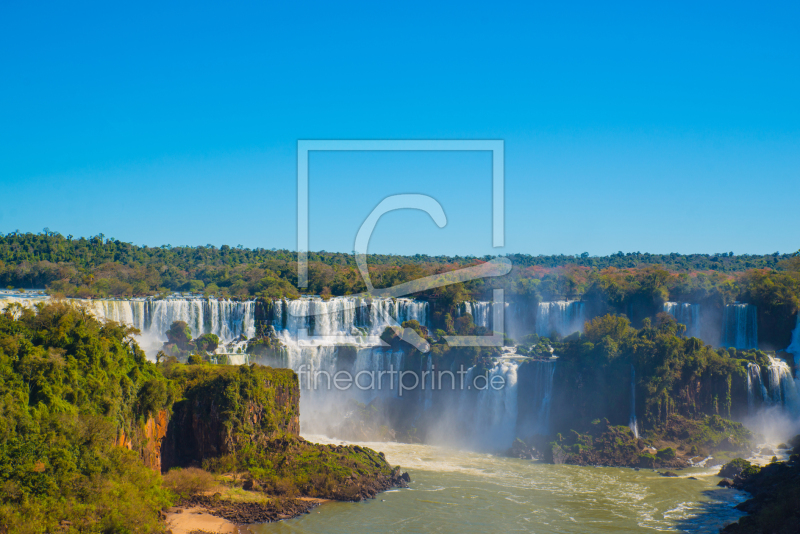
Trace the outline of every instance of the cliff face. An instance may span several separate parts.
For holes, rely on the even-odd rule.
[[[297,377],[292,370],[257,366],[211,366],[199,365],[182,368],[180,376],[172,377],[184,385],[184,400],[175,403],[165,438],[161,445],[161,471],[167,471],[170,467],[200,464],[204,460],[239,450],[244,447],[265,446],[272,439],[280,437],[299,437],[299,389]]]
[[[149,468],[158,471],[162,469],[162,443],[167,434],[169,419],[169,412],[166,410],[159,410],[154,417],[148,418],[144,425],[136,429],[129,435],[124,430],[120,430],[116,445],[138,451],[143,462]]]

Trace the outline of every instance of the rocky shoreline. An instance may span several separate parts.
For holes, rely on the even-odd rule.
[[[764,466],[760,467],[740,458],[734,460],[723,466],[718,476],[725,477],[718,485],[747,492],[752,497],[737,505],[737,509],[748,514],[737,522],[725,527],[721,532],[725,534],[769,533],[774,534],[794,534],[800,531],[800,434],[788,442],[793,449],[787,462],[774,461]]]
[[[291,518],[308,513],[315,507],[326,501],[318,499],[293,499],[275,498],[259,502],[237,502],[222,500],[215,496],[196,495],[179,501],[175,507],[183,509],[194,508],[201,508],[211,515],[224,519],[236,525],[244,525],[273,522]]]
[[[553,442],[539,435],[527,441],[516,439],[507,456],[535,460],[541,460],[554,464],[661,469],[682,469],[698,464],[713,454],[723,460],[751,449],[754,436],[743,425],[729,421],[717,416],[694,419],[673,415],[666,424],[649,430],[638,437],[627,426],[610,424],[607,418],[596,420],[582,432],[573,430],[567,435],[558,434]]]
[[[238,528],[249,525],[267,523],[289,519],[308,513],[314,508],[332,499],[276,496],[264,494],[251,486],[247,490],[255,496],[263,496],[261,500],[232,500],[217,492],[212,495],[196,494],[183,498],[163,514],[162,518],[169,524],[182,524],[179,528],[169,529],[172,534],[179,534],[183,532],[204,532],[208,522],[207,515],[225,520],[214,527],[219,531],[234,533],[245,532]],[[356,502],[375,497],[378,493],[394,487],[407,488],[410,481],[408,473],[395,468],[389,477],[384,475],[367,479],[348,479],[348,491],[344,492],[348,497],[336,499]]]

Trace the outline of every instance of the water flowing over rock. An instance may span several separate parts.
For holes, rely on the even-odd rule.
[[[505,302],[504,309],[506,332],[511,337],[517,336],[521,337],[533,332],[544,337],[548,337],[555,333],[561,336],[566,336],[575,332],[582,331],[585,320],[585,303],[578,301],[540,301],[532,311],[526,302]],[[493,327],[492,320],[492,301],[466,301],[457,306],[456,313],[458,317],[467,314],[472,315],[474,324],[490,329]]]
[[[548,337],[554,332],[562,336],[565,336],[577,332],[582,331],[585,320],[585,304],[580,301],[565,301],[539,302],[536,318],[536,333],[541,336]]]
[[[486,301],[464,301],[457,309],[458,316],[462,316],[465,314],[472,314],[474,325],[484,327],[490,329],[492,326],[491,318],[492,314],[492,302]]]
[[[525,389],[522,393],[520,402],[528,405],[523,412],[527,414],[525,420],[518,420],[519,433],[527,436],[540,435],[548,435],[551,430],[551,406],[553,394],[553,384],[556,365],[555,361],[545,361],[539,360],[526,363],[523,368],[526,372]]]
[[[398,324],[410,320],[416,320],[423,326],[429,326],[428,302],[402,298],[377,298],[369,300],[358,297],[337,297],[326,300],[314,297],[305,297],[297,300],[274,300],[272,308],[272,317],[267,318],[277,331],[285,331],[296,337],[301,330],[306,329],[309,336],[335,336],[349,338],[347,342],[361,343],[364,336],[379,336],[387,326],[393,322]]]
[[[631,402],[630,415],[629,426],[635,437],[638,439],[639,436],[638,431],[638,426],[636,414],[636,407],[635,384],[635,369],[633,365],[631,365],[631,382],[630,386],[631,390]]]
[[[162,299],[96,300],[85,302],[95,315],[102,318],[133,326],[141,331],[141,344],[148,354],[158,350],[166,339],[165,333],[174,321],[186,321],[194,338],[207,333],[216,334],[224,345],[237,340],[241,337],[248,339],[255,335],[254,301],[234,301],[227,299],[195,298],[176,298]]]
[[[326,300],[315,297],[305,297],[297,300],[276,300],[271,302],[270,315],[264,319],[273,327],[285,350],[279,360],[264,360],[258,362],[277,367],[288,367],[299,373],[302,392],[301,401],[302,426],[304,431],[324,432],[331,422],[327,414],[338,408],[345,412],[349,399],[366,404],[378,398],[395,398],[398,394],[399,381],[396,373],[404,369],[404,352],[379,346],[379,337],[388,326],[415,319],[424,327],[429,327],[429,306],[427,302],[400,298],[396,299],[380,298],[368,300],[358,297],[337,297]],[[335,378],[340,371],[347,371],[355,382],[345,390],[338,387]]]
[[[766,402],[768,395],[766,388],[763,384],[761,376],[761,369],[759,365],[754,363],[748,363],[747,379],[748,401],[748,413],[752,415],[760,404]]]
[[[490,370],[487,379],[487,387],[478,393],[474,419],[468,427],[475,432],[472,440],[478,448],[491,450],[495,449],[502,450],[510,447],[516,435],[518,407],[517,398],[517,374],[518,364],[513,361],[501,361]],[[492,384],[500,384],[501,377],[504,385],[498,389]]]
[[[773,405],[782,405],[786,411],[796,416],[800,414],[800,400],[797,390],[795,381],[791,374],[791,370],[785,361],[769,356],[770,364],[767,370],[768,382],[768,402]]]
[[[721,343],[722,347],[733,347],[739,349],[747,349],[758,348],[757,315],[757,309],[754,305],[739,303],[730,304],[725,306],[723,318],[723,333]]]
[[[689,303],[667,302],[663,304],[663,311],[673,316],[677,322],[686,326],[686,335],[689,337],[700,337],[700,305]]]
[[[800,392],[800,313],[797,313],[796,325],[792,332],[791,342],[789,346],[786,350],[786,352],[792,354],[794,358],[795,374],[795,382],[797,391]]]

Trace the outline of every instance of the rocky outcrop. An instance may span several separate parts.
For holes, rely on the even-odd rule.
[[[671,415],[669,424],[647,430],[646,437],[649,444],[634,435],[627,426],[610,424],[607,419],[594,421],[583,434],[573,430],[567,435],[557,434],[557,441],[550,443],[545,449],[545,460],[551,463],[563,463],[581,465],[601,465],[608,466],[681,469],[687,467],[700,456],[717,451],[745,451],[751,444],[752,434],[740,424],[725,420],[717,416],[694,419]]]
[[[147,467],[160,472],[162,468],[162,443],[167,434],[170,417],[168,410],[162,409],[145,421],[144,425],[137,427],[132,431],[128,433],[121,429],[117,438],[117,446],[119,446],[138,451],[143,462]]]
[[[212,515],[222,518],[235,524],[240,525],[272,522],[290,518],[306,513],[321,502],[317,500],[283,499],[272,499],[259,502],[235,502],[218,499],[214,496],[195,495],[180,502],[177,506],[184,507],[199,507],[203,508]]]
[[[793,440],[796,445],[788,462],[774,462],[762,467],[751,465],[743,459],[737,459],[725,465],[721,473],[726,474],[738,472],[732,480],[726,479],[719,484],[748,492],[751,498],[735,507],[748,514],[737,522],[727,526],[721,531],[725,534],[747,534],[755,532],[768,532],[778,534],[796,533],[800,524],[800,435]]]
[[[299,437],[299,390],[297,378],[293,371],[256,365],[246,366],[184,366],[182,374],[174,377],[183,386],[184,399],[174,404],[173,413],[161,450],[162,458],[161,471],[177,466],[199,465],[203,460],[234,452],[242,445],[266,445],[270,440],[281,437]]]

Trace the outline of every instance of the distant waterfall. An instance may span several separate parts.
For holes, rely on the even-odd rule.
[[[176,298],[165,299],[95,300],[83,301],[97,317],[133,326],[141,331],[140,341],[141,347],[150,355],[156,353],[167,339],[165,333],[174,321],[182,321],[186,322],[195,338],[207,333],[216,334],[224,344],[232,343],[242,336],[247,339],[252,338],[255,334],[255,310],[254,301],[234,301],[226,299],[196,298]]]
[[[556,362],[544,361],[534,361],[527,364],[534,367],[534,373],[531,391],[525,392],[525,398],[532,398],[531,403],[531,413],[534,414],[534,420],[525,425],[527,432],[531,435],[548,435],[550,432],[550,426],[551,404],[553,392],[553,382],[556,366]]]
[[[459,317],[469,313],[473,318],[473,324],[490,329],[492,325],[491,321],[492,302],[488,301],[465,301],[458,306],[456,312]]]
[[[401,325],[404,321],[415,320],[425,327],[429,326],[429,307],[427,302],[403,298],[377,298],[369,300],[357,297],[337,297],[326,300],[316,297],[307,297],[295,300],[273,300],[273,315],[269,320],[277,331],[285,330],[289,334],[296,337],[301,329],[306,329],[309,336],[323,336],[352,337],[351,342],[360,343],[363,336],[380,336],[391,321]]]
[[[224,345],[234,343],[241,337],[248,339],[255,335],[255,301],[234,301],[227,299],[219,299],[195,297],[176,297],[164,299],[143,298],[125,299],[68,299],[69,302],[85,306],[99,319],[109,320],[137,328],[141,333],[136,340],[149,356],[154,356],[167,339],[165,333],[174,321],[182,321],[186,322],[195,338],[208,333],[216,334]],[[28,299],[0,299],[0,309],[10,302],[17,302],[27,307],[50,299],[44,296]]]
[[[390,375],[392,371],[401,371],[404,367],[404,352],[400,350],[393,351],[389,348],[373,347],[375,348],[362,348],[358,350],[354,368],[354,376],[359,390],[363,391],[362,400],[365,404],[381,396],[397,397],[399,386],[398,374]],[[370,384],[367,380],[371,375],[376,377],[374,384]],[[363,371],[370,374],[360,375]],[[367,387],[373,385],[374,388]]]
[[[748,413],[752,415],[755,413],[757,406],[757,401],[762,403],[766,401],[768,394],[761,377],[761,369],[759,365],[754,363],[748,363],[747,379],[748,399]]]
[[[357,297],[336,297],[326,300],[316,297],[306,297],[295,300],[276,300],[272,302],[271,317],[265,318],[275,330],[285,349],[285,359],[278,361],[263,361],[269,365],[290,368],[301,374],[301,428],[305,431],[324,432],[331,423],[330,410],[347,410],[348,400],[355,400],[366,404],[378,398],[397,397],[399,387],[398,373],[404,369],[404,352],[380,346],[379,338],[387,326],[415,319],[424,327],[429,327],[428,302],[411,299],[376,298],[369,300]],[[345,390],[335,388],[334,378],[339,371],[347,371],[355,382]],[[431,378],[429,374],[424,405],[429,408],[432,401]],[[425,371],[433,367],[429,356]]]
[[[769,356],[770,364],[767,370],[768,382],[768,403],[775,405],[783,405],[784,409],[797,416],[800,408],[800,400],[795,381],[791,374],[791,370],[785,361]]]
[[[631,363],[631,415],[629,420],[628,425],[636,438],[639,439],[639,425],[636,421],[636,370]]]
[[[786,352],[792,354],[794,358],[796,388],[800,393],[800,312],[797,313],[796,325],[793,331],[790,345],[787,347]]]
[[[580,301],[553,301],[551,302],[540,302],[538,306],[536,318],[536,332],[539,336],[548,337],[554,332],[562,336],[565,336],[577,332],[582,331],[585,319],[585,304]]]
[[[516,435],[517,416],[518,412],[517,397],[517,374],[518,364],[513,361],[505,360],[496,364],[489,372],[487,384],[491,384],[494,377],[503,376],[505,386],[497,390],[490,385],[478,393],[476,407],[472,420],[467,422],[473,434],[473,439],[479,448],[491,450],[503,450],[510,447]],[[483,380],[479,380],[481,388]]]
[[[699,337],[700,333],[700,305],[689,303],[667,302],[663,306],[663,311],[673,316],[677,322],[686,326],[686,335],[689,337]]]
[[[424,371],[428,371],[428,375],[422,374],[422,386],[424,391],[423,396],[423,410],[427,411],[431,408],[433,399],[433,390],[435,382],[434,377],[434,366],[432,362],[432,355],[429,351]]]
[[[738,303],[725,306],[723,320],[723,334],[721,344],[724,347],[733,347],[739,349],[752,349],[758,347],[757,323],[757,311],[756,306],[748,304]]]
[[[630,385],[631,391],[631,406],[630,411],[629,426],[635,437],[638,439],[639,436],[638,431],[638,426],[636,414],[635,378],[635,369],[633,365],[631,365],[631,381]]]

